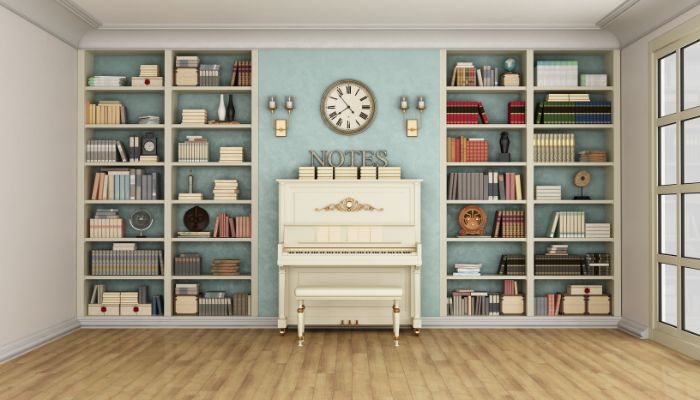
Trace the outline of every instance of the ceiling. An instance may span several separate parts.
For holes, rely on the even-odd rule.
[[[317,0],[257,0],[253,1],[239,0],[124,0],[116,1],[94,0],[68,0],[93,18],[100,27],[107,28],[433,28],[496,28],[519,29],[524,28],[595,29],[597,23],[626,0],[539,0],[535,1],[519,0],[355,0],[339,1]],[[67,5],[67,0],[58,1]]]

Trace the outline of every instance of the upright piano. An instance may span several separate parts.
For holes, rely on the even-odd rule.
[[[400,322],[417,330],[421,329],[420,296],[421,290],[420,279],[421,259],[420,190],[421,180],[354,181],[279,180],[279,233],[278,256],[279,278],[279,308],[278,327],[282,332],[290,325],[296,325],[297,321],[295,290],[296,286],[399,286],[403,289]],[[350,324],[361,326],[391,325],[391,317],[387,312],[391,305],[380,301],[308,301],[305,316],[305,325],[337,326]]]

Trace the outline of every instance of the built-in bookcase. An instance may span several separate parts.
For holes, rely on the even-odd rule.
[[[516,279],[525,299],[525,312],[523,316],[453,317],[467,323],[490,324],[483,319],[529,320],[533,323],[553,324],[587,320],[594,324],[614,323],[621,313],[620,202],[619,50],[545,50],[522,49],[518,50],[441,50],[441,93],[440,272],[440,316],[448,316],[447,298],[456,289],[471,289],[490,292],[503,292],[503,280]],[[562,125],[535,124],[536,105],[550,93],[588,93],[592,101],[610,101],[612,105],[612,124]],[[611,316],[535,317],[535,297],[554,292],[565,293],[569,284],[602,284],[606,293],[611,295]],[[488,171],[513,172],[521,175],[523,200],[448,200],[448,174],[455,172],[483,172]],[[604,276],[549,276],[535,275],[534,263],[535,255],[544,253],[550,244],[568,244],[570,254],[610,253],[613,274]],[[457,214],[467,204],[477,204],[484,209],[488,219],[486,234],[491,234],[496,210],[525,210],[525,238],[458,237]],[[575,134],[575,152],[592,149],[606,149],[608,161],[590,163],[574,162],[564,163],[534,162],[534,134],[563,132]],[[452,71],[457,62],[472,62],[478,67],[489,65],[501,68],[506,58],[515,58],[517,65],[515,72],[520,73],[520,86],[477,86],[459,87],[451,86]],[[577,60],[579,74],[608,74],[608,87],[544,87],[536,85],[537,60]],[[559,211],[586,211],[586,222],[610,222],[611,238],[550,238],[548,234],[553,213]],[[489,146],[488,162],[447,162],[448,137],[485,138]],[[477,101],[483,104],[489,119],[489,124],[456,125],[447,123],[447,101]],[[498,275],[501,254],[521,254],[526,256],[526,275]],[[587,170],[591,175],[591,183],[584,191],[592,200],[572,200],[580,191],[573,184],[573,177],[578,170]],[[508,102],[525,101],[526,118],[524,124],[507,124]],[[536,185],[562,185],[562,200],[536,200],[535,189]],[[481,276],[453,276],[455,263],[482,263]],[[509,132],[511,162],[498,161],[500,135],[502,131]]]
[[[139,316],[139,322],[173,317],[191,323],[210,323],[213,318],[224,324],[246,317],[220,317],[176,316],[174,312],[174,287],[176,283],[200,283],[200,291],[224,291],[229,295],[241,293],[251,294],[251,316],[258,315],[258,228],[257,90],[258,74],[256,50],[166,50],[84,50],[79,53],[78,91],[79,95],[78,170],[78,252],[77,275],[78,281],[77,310],[79,318],[87,323],[104,324],[123,324],[126,317],[87,316],[87,307],[94,284],[105,284],[108,291],[135,291],[138,286],[146,285],[150,296],[163,295],[164,316]],[[91,251],[96,250],[110,250],[114,242],[135,242],[140,250],[163,250],[163,274],[158,276],[91,276]],[[107,168],[140,168],[146,173],[158,173],[159,191],[157,200],[90,200],[95,173]],[[208,230],[212,230],[218,213],[224,212],[232,216],[249,215],[253,218],[251,238],[178,238],[177,231],[186,231],[183,219],[185,211],[196,205],[204,208],[211,218]],[[158,162],[86,162],[86,143],[93,139],[116,140],[128,146],[130,136],[143,136],[148,131],[157,138]],[[186,87],[175,85],[175,58],[179,55],[198,55],[202,64],[221,64],[220,86],[204,86]],[[163,79],[163,87],[138,87],[130,86],[112,87],[87,87],[88,77],[96,75],[138,76],[141,64],[157,64]],[[98,208],[117,209],[126,226],[125,238],[115,239],[90,238],[88,221]],[[209,120],[216,119],[221,94],[227,101],[230,94],[234,100],[236,125],[181,125],[181,111],[186,108],[207,109]],[[127,109],[127,124],[106,125],[86,124],[86,103],[118,99]],[[178,143],[193,135],[203,136],[209,143],[209,163],[178,162]],[[173,258],[180,253],[199,253],[201,257],[201,276],[178,276],[174,274]],[[213,183],[215,179],[237,179],[239,186],[239,200],[213,200]],[[233,63],[241,60],[251,60],[251,86],[229,86]],[[211,276],[211,262],[216,259],[240,259],[241,276]],[[132,213],[141,209],[148,211],[155,220],[143,239],[127,223]],[[244,147],[244,162],[235,164],[218,162],[220,146]],[[178,200],[178,193],[187,192],[189,174],[193,177],[193,192],[203,193],[205,200]],[[138,117],[144,115],[160,116],[162,123],[155,125],[138,125]]]

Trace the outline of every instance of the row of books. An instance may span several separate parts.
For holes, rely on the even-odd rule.
[[[448,174],[448,189],[447,200],[522,200],[523,198],[521,178],[520,174],[512,173],[511,172],[501,173],[494,171],[486,172],[460,172]]]
[[[249,238],[252,234],[251,216],[236,216],[232,217],[227,214],[222,212],[217,216],[214,227],[213,238]]]
[[[535,134],[533,146],[534,148],[534,162],[575,162],[575,135],[572,133],[549,133],[547,134]]]
[[[536,200],[561,200],[561,185],[537,185],[535,191],[536,189]]]
[[[468,289],[459,289],[452,292],[452,297],[448,299],[448,315],[457,316],[496,316],[501,315],[501,295],[497,293],[479,292]]]
[[[483,124],[488,124],[489,120],[486,113],[482,102],[474,101],[447,101],[447,124],[480,124],[479,120]]]
[[[525,211],[521,210],[504,210],[496,212],[496,215],[492,237],[497,238],[521,238],[525,237]]]
[[[198,86],[219,86],[219,82],[220,78],[219,74],[220,68],[220,64],[200,64],[199,69],[199,77]]]
[[[473,62],[458,62],[453,69],[450,84],[450,86],[499,86],[499,68],[489,65],[484,65],[480,68],[477,68]]]
[[[508,103],[508,124],[526,124],[526,102],[520,101],[514,101]]]
[[[101,100],[97,103],[87,103],[85,122],[87,124],[127,124],[126,108],[119,100]]]
[[[112,248],[114,250],[91,250],[91,274],[99,276],[154,276],[163,274],[163,254],[162,250],[120,250]],[[123,243],[114,243],[115,246]]]
[[[233,64],[232,76],[231,81],[231,86],[252,86],[252,64],[251,60],[236,60]]]
[[[610,237],[610,223],[585,223],[585,211],[558,211],[553,214],[550,226],[548,236],[552,238],[556,236],[562,238],[583,238],[587,237],[606,238]]]
[[[401,167],[385,167],[364,166],[360,167],[298,167],[298,179],[303,180],[358,180],[358,171],[360,180],[397,180],[401,179]]]
[[[560,293],[550,293],[543,296],[537,296],[535,299],[535,315],[540,316],[575,315],[609,315],[611,310],[610,303],[610,295],[570,295],[572,294],[563,295]]]
[[[209,162],[209,146],[208,139],[200,135],[192,135],[190,136],[186,136],[186,141],[178,143],[178,162],[196,163],[197,162]]]
[[[525,255],[519,254],[517,255],[502,255],[499,264],[498,275],[506,275],[519,276],[526,275],[526,259]]]
[[[535,255],[535,263],[534,267],[535,275],[546,276],[608,276],[612,274],[612,268],[610,262],[610,257],[608,253],[592,253],[585,256],[575,255]]]
[[[578,62],[574,60],[536,60],[536,86],[564,86],[573,87],[578,86]]]
[[[173,266],[174,275],[178,276],[193,275],[201,275],[201,255],[197,253],[182,253],[174,257],[174,261]]]
[[[96,75],[88,78],[87,85],[90,87],[113,87],[126,86],[127,82],[127,78],[124,76],[114,76]]]
[[[447,162],[488,162],[488,142],[483,138],[469,138],[462,136],[456,137],[447,137]]]
[[[561,307],[562,293],[551,293],[544,296],[539,296],[535,297],[535,315],[540,316],[553,316],[560,315],[561,311],[560,309]]]
[[[454,272],[451,274],[454,276],[480,276],[481,272],[482,264],[480,263],[456,263],[454,266]]]
[[[250,295],[241,293],[234,294],[230,297],[207,297],[207,294],[212,292],[207,292],[204,297],[198,297],[198,311],[197,315],[202,316],[250,316]]]
[[[583,87],[604,87],[608,85],[608,74],[580,74],[579,85]]]
[[[96,139],[88,140],[86,144],[86,162],[90,163],[109,162],[135,162],[158,161],[158,155],[141,155],[141,136],[130,136],[128,149],[125,149],[121,141],[117,140],[101,139]]]
[[[124,220],[120,217],[118,209],[96,209],[94,217],[89,219],[88,228],[89,238],[124,238],[125,230]]]
[[[535,120],[535,124],[612,124],[612,106],[610,102],[605,101],[572,102],[558,101],[545,101],[538,104]]]
[[[160,181],[158,172],[147,172],[140,169],[129,168],[118,169],[109,169],[96,172],[94,176],[91,196],[90,200],[159,200],[159,183]]]

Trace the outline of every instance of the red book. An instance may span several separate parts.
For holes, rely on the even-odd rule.
[[[481,118],[482,123],[484,124],[488,124],[489,122],[488,118],[485,111],[483,104],[480,102],[478,102],[478,111]]]

